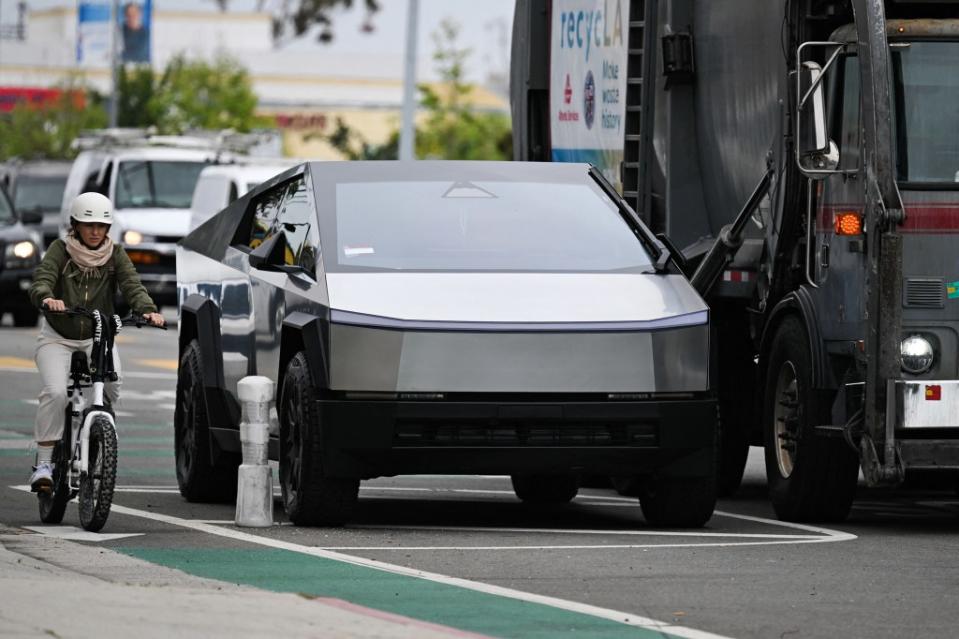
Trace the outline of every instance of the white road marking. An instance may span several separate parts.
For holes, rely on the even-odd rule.
[[[255,535],[236,530],[188,520],[172,516],[125,507],[115,504],[112,510],[117,513],[156,521],[238,541],[279,549],[434,582],[484,593],[553,607],[609,620],[627,625],[640,627],[688,639],[727,639],[719,635],[663,622],[626,612],[613,610],[567,600],[525,592],[513,589],[440,574],[322,549]]]
[[[609,529],[605,530],[591,529],[480,527],[438,526],[392,525],[357,525],[350,528],[377,530],[443,531],[454,532],[492,532],[503,533],[532,534],[634,536],[702,537],[722,537],[776,539],[821,539],[822,535],[773,534],[751,533],[731,533],[700,531],[633,530]]]
[[[143,533],[116,534],[98,533],[91,532],[72,526],[23,526],[23,528],[38,533],[71,541],[102,542],[145,535]]]
[[[0,450],[29,450],[33,445],[33,440],[28,438],[23,438],[21,439],[0,439]]]
[[[827,543],[857,539],[853,534],[824,528],[720,511],[716,511],[716,515],[805,531],[814,535],[765,535],[763,541],[635,545],[553,546],[425,547],[344,547],[322,548],[302,545],[252,534],[202,521],[190,520],[154,512],[145,511],[114,504],[113,512],[160,522],[230,539],[332,560],[464,588],[489,594],[545,605],[665,633],[686,639],[726,639],[721,636],[628,613],[464,579],[420,570],[347,554],[336,551],[423,550],[463,550],[600,549],[633,548],[647,550],[653,548],[687,548],[749,546],[784,544]],[[511,494],[511,491],[477,491],[470,489],[452,489],[448,491],[417,488],[411,491]],[[121,487],[118,491],[142,491],[173,492],[169,487]],[[605,501],[636,501],[630,498],[590,496]],[[401,487],[368,487],[372,490],[410,491]],[[702,533],[702,535],[756,537],[761,535],[736,535],[729,533]],[[532,531],[541,532],[537,529],[493,529],[498,530]],[[648,531],[656,535],[671,535],[666,531]],[[633,534],[641,534],[640,531],[612,531]],[[30,490],[25,486],[13,486],[22,490]],[[672,533],[679,537],[687,533]],[[217,520],[229,524],[229,520]]]

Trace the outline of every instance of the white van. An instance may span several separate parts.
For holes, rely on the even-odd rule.
[[[224,164],[208,166],[202,170],[193,192],[189,226],[190,232],[231,203],[265,181],[295,165],[298,161],[288,159],[276,158],[253,163]]]
[[[144,285],[158,305],[175,305],[176,299],[175,244],[190,230],[190,207],[195,186],[202,169],[224,158],[223,154],[211,149],[177,148],[159,146],[127,147],[88,150],[81,152],[75,160],[64,192],[61,210],[61,224],[64,234],[69,227],[69,206],[75,196],[82,192],[97,191],[110,198],[115,207],[115,220],[110,233],[113,240],[122,243],[138,271]]]

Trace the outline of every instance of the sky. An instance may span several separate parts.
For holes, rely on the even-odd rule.
[[[510,35],[515,0],[419,0],[418,57],[424,69],[423,60],[429,61],[435,48],[431,37],[443,19],[450,18],[461,26],[459,44],[472,50],[466,69],[468,80],[483,82],[490,73],[507,73]],[[361,33],[360,27],[366,18],[363,0],[354,0],[355,9],[347,10],[336,10],[331,15],[334,25],[334,41],[330,44],[317,43],[313,34],[281,46],[307,50],[313,47],[325,47],[345,56],[354,51],[378,52],[402,57],[404,52],[408,0],[378,0],[382,8],[372,17],[375,31],[371,34]],[[173,10],[217,9],[214,0],[153,0],[155,8]],[[5,25],[16,21],[16,0],[0,0],[0,19]],[[75,4],[76,0],[28,0],[28,7],[40,9]],[[249,11],[255,8],[257,0],[230,0],[230,10]],[[268,7],[283,0],[265,0]]]

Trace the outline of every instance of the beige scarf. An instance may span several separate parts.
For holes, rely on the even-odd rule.
[[[109,262],[112,257],[114,244],[110,237],[106,237],[97,249],[88,248],[71,232],[65,240],[66,250],[70,258],[78,267],[82,277],[100,278],[103,273],[100,268]]]

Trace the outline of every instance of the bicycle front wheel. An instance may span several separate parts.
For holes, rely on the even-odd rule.
[[[94,532],[99,531],[105,525],[111,509],[116,477],[117,463],[117,439],[114,427],[106,417],[99,416],[94,419],[90,431],[88,472],[81,478],[78,503],[81,526],[85,529]]]

